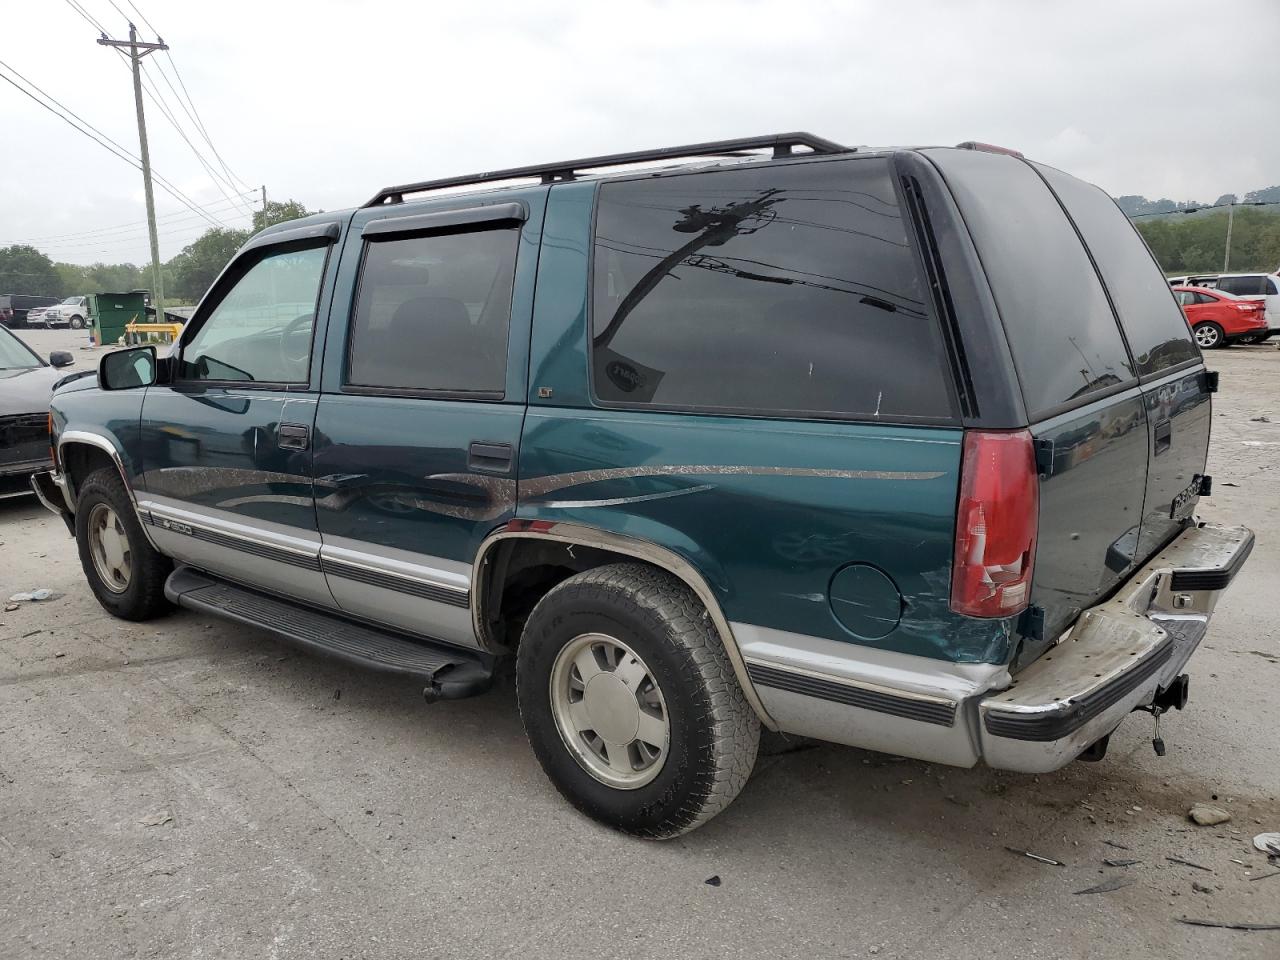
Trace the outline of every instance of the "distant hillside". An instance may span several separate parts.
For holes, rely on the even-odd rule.
[[[1246,203],[1264,201],[1277,202],[1280,210],[1280,185],[1278,185],[1247,192],[1242,199],[1232,194],[1223,195],[1211,202],[1198,200],[1176,201],[1166,198],[1151,200],[1143,196],[1135,195],[1128,195],[1115,198],[1121,209],[1130,217],[1178,213],[1208,206],[1215,206],[1242,201]]]

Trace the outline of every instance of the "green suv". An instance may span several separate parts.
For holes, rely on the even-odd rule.
[[[1219,597],[1252,548],[1250,531],[1198,525],[1214,385],[1167,284],[1138,235],[1105,193],[1057,170],[984,146],[857,151],[805,133],[615,155],[390,187],[359,208],[273,226],[248,241],[209,291],[168,357],[147,346],[104,356],[98,378],[65,384],[51,403],[55,470],[34,477],[37,492],[74,532],[89,586],[112,615],[147,620],[175,604],[249,625],[360,666],[422,678],[428,700],[476,695],[511,657],[527,735],[550,780],[581,811],[637,836],[672,837],[705,822],[732,801],[751,775],[761,728],[949,764],[1041,772],[1104,753],[1109,735],[1133,709],[1159,713],[1186,703],[1185,666]]]

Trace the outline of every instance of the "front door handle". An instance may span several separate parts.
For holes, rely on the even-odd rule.
[[[478,441],[474,441],[469,444],[468,455],[468,468],[474,471],[505,474],[510,473],[513,463],[513,448],[511,444]]]
[[[303,424],[289,423],[283,423],[279,425],[277,433],[278,445],[281,449],[299,451],[308,449],[309,443],[309,427]]]
[[[1169,449],[1171,445],[1172,424],[1170,420],[1165,420],[1155,425],[1154,434],[1154,455],[1158,456]]]

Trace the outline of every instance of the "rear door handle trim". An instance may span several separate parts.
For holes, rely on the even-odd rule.
[[[481,472],[506,474],[510,472],[513,464],[514,454],[512,445],[507,443],[472,441],[468,449],[468,469]]]

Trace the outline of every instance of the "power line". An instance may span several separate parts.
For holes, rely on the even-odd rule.
[[[110,239],[110,235],[123,232],[130,232],[146,226],[145,220],[59,235],[46,235],[14,241],[0,241],[0,245],[7,245],[15,243],[29,244],[46,243],[85,239]],[[179,223],[203,220],[203,215],[199,216],[183,211],[177,211],[157,218],[157,222],[169,227]],[[219,200],[212,204],[205,205],[201,208],[214,213],[216,207],[228,207],[227,201]],[[236,217],[244,215],[238,209],[218,210],[224,216]]]
[[[53,97],[5,62],[0,60],[0,66],[6,69],[50,103],[45,103],[34,94],[1,73],[0,77],[41,106],[121,159],[140,170],[142,165],[136,156]],[[157,173],[156,178],[163,189],[193,212],[201,213],[199,206],[169,181]],[[212,225],[224,225],[214,217],[204,214]]]
[[[1280,204],[1280,201],[1237,201],[1232,203],[1224,203],[1177,209],[1158,212],[1134,214],[1128,215],[1130,219],[1158,216],[1168,216],[1182,214],[1190,214],[1202,211],[1229,207],[1252,206],[1264,206]]]
[[[94,18],[75,0],[66,0],[69,6],[76,12],[101,34],[106,35],[106,31],[102,24]]]
[[[47,242],[40,245],[41,249],[59,250],[92,248],[104,250],[126,245],[141,243],[149,237],[144,224],[144,231],[133,236],[98,238],[73,242]],[[158,233],[158,238],[169,239],[178,236],[191,235],[195,230],[202,234],[210,229],[203,225],[189,225]],[[239,214],[238,217],[250,217],[246,214]],[[232,226],[225,229],[237,229]],[[28,243],[24,245],[36,246]]]

